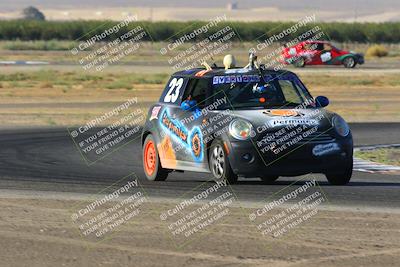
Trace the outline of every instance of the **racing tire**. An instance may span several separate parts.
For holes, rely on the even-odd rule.
[[[212,174],[215,180],[218,181],[224,179],[231,184],[236,183],[238,179],[238,177],[233,171],[230,164],[227,153],[224,148],[223,142],[219,140],[214,140],[210,147],[209,156],[209,167]]]
[[[262,175],[264,176],[260,176],[260,178],[263,182],[263,183],[267,184],[271,184],[275,182],[279,177],[280,176],[275,175]]]
[[[354,59],[356,58],[349,56],[351,57],[347,57],[343,60],[343,64],[345,68],[354,68],[357,64],[356,60]]]
[[[342,165],[337,168],[337,169],[341,171],[337,171],[324,174],[331,185],[344,185],[348,184],[352,176],[353,166],[353,159],[350,159],[347,163]]]
[[[293,65],[296,67],[300,68],[305,67],[306,63],[305,64],[305,59],[302,57],[299,58],[295,61],[294,61]]]
[[[151,181],[163,181],[167,179],[168,173],[167,169],[162,168],[159,156],[157,149],[155,140],[150,133],[146,138],[143,145],[143,151],[142,155],[143,161],[143,168],[146,178]]]

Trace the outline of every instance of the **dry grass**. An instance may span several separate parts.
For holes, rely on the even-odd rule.
[[[115,106],[134,97],[138,97],[139,101],[144,104],[158,99],[161,89],[164,85],[167,74],[148,76],[129,74],[112,74],[104,76],[85,74],[78,72],[57,72],[53,71],[47,72],[40,71],[36,72],[13,73],[0,75],[0,115],[2,119],[3,126],[65,125],[73,125],[80,124],[91,118],[110,110]]]
[[[356,151],[354,156],[364,159],[372,161],[391,165],[395,165],[400,166],[400,149],[396,148],[379,148],[381,149],[366,150]]]
[[[0,41],[0,60],[42,60],[54,62],[72,62],[78,64],[79,60],[92,51],[101,47],[105,44],[94,45],[90,51],[81,52],[77,55],[73,55],[70,51],[76,44],[76,42],[64,41],[52,41]],[[194,44],[188,43],[181,45],[175,50],[164,56],[160,54],[160,48],[164,47],[169,43],[161,42],[143,42],[138,50],[122,58],[120,62],[144,61],[149,62],[166,62],[171,57],[176,55],[180,52],[187,49]],[[258,46],[256,42],[233,42],[231,48],[220,56],[213,57],[217,62],[221,62],[224,54],[229,53],[234,54],[239,63],[246,65],[248,60],[248,52],[250,48]],[[376,50],[377,46],[380,52],[382,45],[349,43],[336,44],[338,48],[355,51],[366,54],[370,48]],[[282,49],[280,43],[276,43],[258,52],[260,60],[263,56],[273,54]],[[400,44],[387,44],[383,47],[387,50],[389,57],[400,57]]]
[[[18,71],[0,75],[0,114],[3,126],[66,125],[81,124],[94,117],[133,97],[138,97],[139,101],[146,106],[157,101],[169,75],[164,73],[149,75],[119,72],[103,74],[89,74],[76,71],[50,71],[22,72]],[[397,103],[400,98],[400,78],[395,74],[382,74],[371,76],[356,74],[347,74],[345,79],[342,75],[326,74],[320,74],[304,72],[300,76],[314,96],[323,95],[329,97],[331,103],[327,109],[337,112],[350,122],[359,121],[400,121],[400,110]]]
[[[382,74],[370,76],[366,75],[358,75],[354,76],[348,75],[344,77],[340,75],[318,75],[305,73],[300,75],[313,96],[323,95],[328,97],[330,100],[329,110],[339,113],[347,120],[351,122],[400,122],[400,110],[398,103],[400,96],[400,77],[396,74]]]

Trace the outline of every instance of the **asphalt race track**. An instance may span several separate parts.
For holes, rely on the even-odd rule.
[[[170,174],[166,182],[150,182],[145,180],[142,168],[140,140],[134,141],[93,165],[87,166],[83,160],[65,128],[34,128],[30,129],[5,129],[0,131],[0,190],[20,190],[62,192],[85,193],[97,193],[127,175],[134,173],[139,177],[142,185],[150,197],[176,198],[195,188],[202,183],[210,179],[209,175],[190,172]],[[350,185],[344,186],[332,186],[327,183],[323,175],[314,175],[324,191],[331,205],[382,208],[391,208],[400,207],[400,174],[390,174],[354,172]],[[392,123],[358,123],[351,126],[356,146],[399,143],[400,124]],[[240,201],[260,201],[299,179],[295,177],[281,177],[275,185],[264,185],[257,179],[243,179],[237,184],[231,186]]]

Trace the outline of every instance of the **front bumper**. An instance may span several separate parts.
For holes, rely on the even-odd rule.
[[[260,149],[256,149],[256,143],[249,141],[230,141],[230,152],[228,156],[233,170],[238,175],[246,177],[259,177],[265,175],[294,176],[310,173],[326,173],[333,172],[350,161],[353,156],[353,146],[352,137],[336,139],[331,142],[324,143],[316,142],[312,142],[300,144],[291,147],[277,154],[271,151],[262,153]],[[315,145],[326,145],[336,143],[338,148],[334,151],[321,155],[316,156],[313,152]]]
[[[365,63],[364,56],[361,54],[356,54],[356,60],[359,65],[361,65]]]

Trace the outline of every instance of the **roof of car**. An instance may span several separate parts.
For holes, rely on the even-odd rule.
[[[307,40],[300,43],[331,43],[329,41],[317,40],[313,41],[315,40]]]
[[[186,77],[201,78],[211,78],[215,76],[236,75],[250,75],[259,74],[259,70],[257,69],[247,69],[240,67],[228,69],[225,69],[221,67],[219,68],[212,68],[211,70],[207,70],[204,68],[196,68],[175,72],[172,76]],[[286,70],[281,70],[265,69],[262,73],[269,74],[282,74],[287,73],[294,74],[293,72]]]

